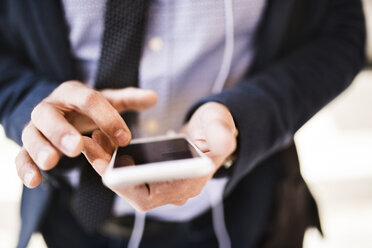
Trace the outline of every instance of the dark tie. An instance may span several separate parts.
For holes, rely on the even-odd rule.
[[[105,28],[100,63],[96,80],[96,89],[109,88],[122,88],[128,86],[137,86],[139,61],[141,54],[143,36],[145,29],[145,19],[149,3],[149,0],[109,0],[106,7]]]
[[[138,82],[138,70],[141,53],[143,35],[145,31],[146,16],[149,4],[149,0],[108,0],[106,7],[104,30],[101,55],[96,78],[96,89],[113,88],[122,88],[130,86],[137,86]],[[73,211],[78,221],[86,231],[91,233],[97,230],[104,222],[111,213],[114,193],[103,185],[100,177],[92,168],[88,163],[82,167],[80,184],[73,197],[72,202]],[[126,119],[127,124],[130,126],[130,120]]]

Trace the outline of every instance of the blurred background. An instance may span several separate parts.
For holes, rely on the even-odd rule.
[[[299,130],[295,137],[299,152],[302,173],[318,203],[325,236],[323,239],[316,230],[309,229],[305,236],[304,248],[368,248],[372,247],[372,62],[372,0],[364,0],[368,23],[369,39],[368,53],[370,60],[369,66],[357,76],[354,82],[347,90],[310,120],[304,127]],[[20,224],[19,211],[19,205],[22,185],[17,176],[14,164],[14,159],[19,149],[12,141],[7,140],[0,125],[0,247],[15,247]],[[37,234],[32,237],[29,247],[45,247],[42,237]]]

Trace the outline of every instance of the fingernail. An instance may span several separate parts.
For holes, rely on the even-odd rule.
[[[46,165],[49,155],[49,152],[46,150],[41,150],[38,154],[37,158],[37,162],[39,166],[40,167],[44,169]]]
[[[119,130],[114,134],[117,141],[119,145],[126,145],[128,142],[129,137],[128,136],[124,130],[122,129]]]
[[[61,142],[62,146],[68,151],[72,153],[74,153],[78,144],[80,140],[80,138],[78,136],[70,134],[67,134],[62,137]]]
[[[31,183],[35,175],[35,172],[31,170],[30,170],[26,172],[24,176],[24,182],[26,186],[30,186]]]

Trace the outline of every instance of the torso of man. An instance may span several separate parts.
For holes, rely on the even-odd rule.
[[[174,0],[152,0],[150,6],[139,71],[139,87],[154,90],[158,95],[158,102],[156,106],[139,114],[139,120],[137,125],[131,128],[134,138],[163,135],[170,130],[177,131],[181,129],[186,113],[193,104],[204,97],[210,95],[217,76],[221,68],[225,46],[225,4],[223,0],[192,0],[188,1]],[[106,1],[98,0],[62,0],[66,19],[69,30],[69,38],[72,50],[82,81],[93,87],[101,49]],[[252,61],[254,54],[253,42],[255,33],[266,4],[266,0],[233,0],[234,26],[234,51],[230,70],[224,87],[229,87],[242,80]],[[199,215],[211,207],[211,203],[222,196],[227,179],[211,179],[199,196],[191,199],[183,206],[166,205],[149,211],[147,215],[166,221],[185,221]],[[134,213],[134,209],[123,199],[117,197],[113,209],[115,215],[124,215]],[[78,170],[69,174],[70,182],[77,186]]]

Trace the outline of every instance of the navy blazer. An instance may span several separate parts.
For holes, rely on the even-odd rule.
[[[243,81],[219,94],[208,97],[195,105],[194,109],[205,101],[217,101],[226,105],[232,113],[239,131],[238,144],[238,160],[228,172],[230,179],[225,192],[225,201],[226,223],[232,239],[233,248],[242,243],[246,247],[264,246],[270,243],[264,240],[265,235],[271,235],[273,241],[276,233],[280,234],[275,246],[280,248],[280,242],[294,237],[294,232],[280,232],[291,225],[301,232],[309,225],[317,222],[310,219],[317,215],[305,214],[317,211],[311,197],[299,174],[296,152],[293,146],[293,135],[303,124],[321,108],[346,88],[365,63],[365,24],[360,0],[269,0],[264,16],[257,33],[255,46],[256,52],[254,63]],[[78,78],[72,57],[61,3],[57,0],[0,0],[0,120],[8,137],[21,144],[21,131],[29,119],[33,107],[64,81]],[[24,247],[27,243],[31,233],[37,230],[53,190],[52,186],[45,184],[33,190],[24,189],[21,212],[22,216],[22,226],[19,246]],[[303,194],[295,198],[289,196],[300,186]],[[300,224],[295,219],[297,215],[287,216],[288,212],[297,213],[303,218]],[[298,182],[285,187],[285,182],[289,177]],[[279,215],[288,217],[279,224]],[[292,199],[286,202],[278,199]],[[287,193],[288,198],[282,196]]]

